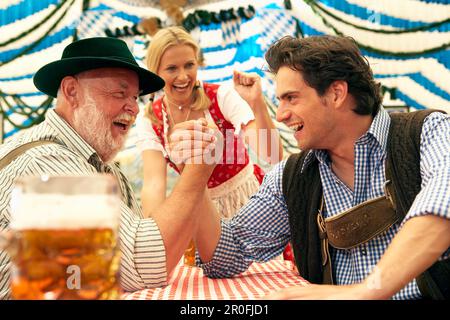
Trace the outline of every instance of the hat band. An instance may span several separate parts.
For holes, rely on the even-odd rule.
[[[120,56],[77,56],[66,56],[68,57],[64,57],[60,60],[69,59],[97,59],[106,60],[110,59],[122,62],[125,62],[138,66],[138,65],[134,59],[132,58],[131,58]]]

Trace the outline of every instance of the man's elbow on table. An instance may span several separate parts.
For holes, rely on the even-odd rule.
[[[203,198],[199,205],[198,210],[200,217],[198,227],[194,237],[199,255],[203,263],[206,263],[211,261],[221,236],[221,218],[210,198],[207,192]]]

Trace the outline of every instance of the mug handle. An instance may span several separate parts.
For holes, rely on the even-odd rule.
[[[8,230],[3,230],[5,231],[0,231],[0,250],[4,250],[7,251],[10,256],[14,255],[13,245],[13,241],[14,235],[12,231]]]

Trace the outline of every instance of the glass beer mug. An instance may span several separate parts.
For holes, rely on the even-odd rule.
[[[118,185],[112,176],[98,174],[91,176],[48,176],[20,178],[16,183],[11,196],[11,220],[10,227],[12,235],[7,248],[12,260],[11,281],[11,294],[13,299],[120,299],[119,279],[120,253],[118,241],[118,231],[120,211],[120,201]]]

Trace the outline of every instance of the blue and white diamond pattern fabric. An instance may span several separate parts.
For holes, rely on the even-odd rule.
[[[111,28],[112,16],[115,12],[115,10],[102,6],[98,6],[100,7],[90,9],[84,12],[80,19],[80,21],[77,29],[78,33],[78,37],[81,39],[92,37],[105,36],[105,29]]]
[[[222,34],[223,46],[227,45],[228,44],[237,44],[241,42],[240,28],[242,23],[240,18],[235,20],[229,21],[228,21],[221,23]]]
[[[257,11],[257,16],[262,22],[263,29],[260,38],[261,49],[265,52],[274,42],[284,36],[288,35],[295,36],[296,26],[296,21],[294,17],[290,15],[288,11],[281,9],[268,9],[264,8]]]

